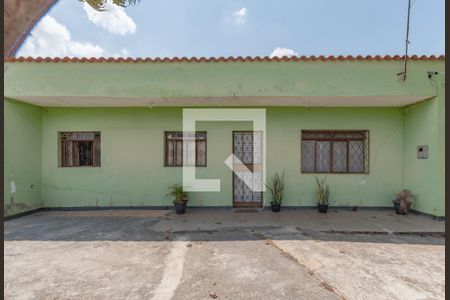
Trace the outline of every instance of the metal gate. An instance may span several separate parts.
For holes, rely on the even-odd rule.
[[[233,207],[262,207],[262,203],[263,197],[262,192],[254,192],[246,182],[261,186],[262,182],[262,132],[244,131],[233,131],[233,154],[237,159],[233,159]],[[252,154],[255,149],[255,155]]]

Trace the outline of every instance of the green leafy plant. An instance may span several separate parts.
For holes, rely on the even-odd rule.
[[[270,184],[266,184],[266,186],[269,190],[271,192],[272,198],[271,204],[281,205],[282,199],[283,201],[285,184],[284,182],[285,178],[284,170],[281,176],[277,173],[276,174],[272,176]]]
[[[416,197],[410,190],[404,189],[398,193],[396,193],[396,199],[399,203],[399,212],[405,214],[407,213],[410,207],[410,206],[413,202],[413,201]]]
[[[316,177],[317,186],[316,190],[317,198],[317,203],[320,205],[328,205],[329,201],[329,188],[326,182],[326,177],[320,180]]]
[[[91,6],[93,8],[98,11],[103,11],[107,10],[105,8],[107,4],[108,0],[79,0],[80,2],[84,2]],[[137,4],[140,0],[110,0],[111,3],[120,7],[126,7],[128,6]]]
[[[173,203],[178,203],[187,202],[188,200],[188,192],[185,191],[183,186],[179,184],[176,184],[169,186],[169,193],[166,194],[166,196],[171,196],[173,199],[174,197]]]

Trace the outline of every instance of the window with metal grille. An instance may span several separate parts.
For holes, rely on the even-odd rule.
[[[187,166],[206,167],[207,157],[207,150],[206,146],[207,140],[207,136],[206,132],[189,133],[177,132],[165,132],[165,166],[183,166],[183,162],[185,161]]]
[[[302,173],[369,173],[369,131],[365,130],[351,131],[345,131],[303,130],[301,137],[301,169]]]
[[[100,167],[101,163],[100,138],[100,132],[59,132],[60,144],[60,167]]]

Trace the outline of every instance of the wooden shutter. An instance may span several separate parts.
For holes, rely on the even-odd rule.
[[[73,162],[72,143],[72,134],[70,133],[62,133],[60,134],[61,146],[61,160],[60,165],[63,167],[69,167],[73,166]]]
[[[99,167],[101,166],[101,137],[100,132],[60,132],[60,165],[63,167],[76,167],[81,165]],[[83,152],[82,156],[83,162],[80,164],[80,146]]]
[[[206,141],[200,140],[198,141],[196,141],[196,165],[199,166],[206,166]]]
[[[68,141],[66,140],[61,142],[61,152],[62,156],[61,161],[61,166],[65,167],[69,167],[73,165],[72,152],[72,141]]]
[[[93,153],[94,151],[93,159],[93,163],[94,167],[100,167],[101,165],[101,153],[100,144],[100,140],[94,140],[93,145]]]

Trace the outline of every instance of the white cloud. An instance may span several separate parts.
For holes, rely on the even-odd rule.
[[[245,7],[233,13],[234,21],[235,19],[236,24],[242,24],[246,23],[247,19],[247,10]]]
[[[111,55],[111,56],[116,58],[121,57],[130,57],[130,53],[128,49],[124,48],[123,47],[120,51],[120,53],[116,53]]]
[[[129,50],[125,48],[121,49],[121,54],[124,56],[129,56],[130,54]]]
[[[99,57],[104,55],[104,49],[97,45],[72,40],[71,35],[67,28],[63,25],[59,23],[52,17],[47,15],[38,23],[17,53],[17,56],[30,56],[35,57],[39,56],[46,57],[62,57],[66,56],[73,57]]]
[[[286,48],[278,47],[273,50],[273,51],[270,55],[270,57],[281,57],[286,56],[290,57],[294,56],[298,56],[298,53],[296,52],[292,49]]]
[[[115,34],[124,35],[130,33],[134,33],[136,30],[136,25],[132,18],[126,14],[124,8],[115,5],[108,1],[105,7],[105,11],[98,11],[96,10],[86,3],[83,3],[83,8],[86,12],[88,19],[94,24],[98,26],[111,33]]]

